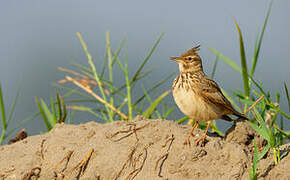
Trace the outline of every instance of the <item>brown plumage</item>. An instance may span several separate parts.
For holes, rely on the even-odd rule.
[[[223,94],[216,82],[211,79],[203,73],[202,61],[200,57],[196,52],[200,46],[196,46],[182,54],[180,57],[172,57],[171,59],[177,62],[179,66],[180,73],[175,79],[172,88],[173,96],[176,103],[182,112],[190,118],[196,122],[191,131],[186,143],[190,143],[189,137],[192,136],[192,132],[197,126],[199,121],[203,121],[207,122],[207,129],[205,134],[202,138],[197,140],[197,142],[204,142],[211,121],[215,119],[223,119],[231,122],[231,118],[227,115],[235,115],[243,119],[247,119],[247,117],[235,110],[231,104]]]

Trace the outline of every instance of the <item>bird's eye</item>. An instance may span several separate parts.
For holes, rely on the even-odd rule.
[[[192,57],[189,57],[186,59],[191,60],[192,60]]]

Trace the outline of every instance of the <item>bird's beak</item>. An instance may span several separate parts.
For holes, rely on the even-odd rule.
[[[177,62],[180,62],[182,60],[178,57],[171,57],[170,59]]]

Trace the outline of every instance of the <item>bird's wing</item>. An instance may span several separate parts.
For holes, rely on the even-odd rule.
[[[210,78],[206,77],[200,82],[202,83],[200,87],[201,87],[201,95],[206,101],[210,102],[215,105],[219,106],[223,109],[227,111],[229,112],[227,113],[233,113],[234,115],[237,111],[233,108],[231,104],[228,100],[223,94],[221,90],[215,81],[211,80]]]

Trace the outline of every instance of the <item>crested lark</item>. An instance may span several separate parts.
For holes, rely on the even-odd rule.
[[[189,134],[185,143],[190,145],[190,136],[193,136],[192,131],[198,126],[198,122],[203,121],[207,123],[206,131],[203,137],[197,139],[196,142],[198,144],[201,142],[203,144],[205,140],[208,129],[212,120],[217,119],[223,119],[229,121],[233,121],[228,115],[232,114],[244,119],[248,119],[244,115],[235,110],[231,104],[222,93],[221,90],[215,81],[206,76],[203,70],[201,57],[195,52],[198,51],[200,46],[197,46],[184,53],[179,57],[173,57],[170,59],[177,62],[179,66],[180,73],[175,79],[172,87],[173,95],[175,101],[181,111],[191,119],[196,121],[192,128]]]

